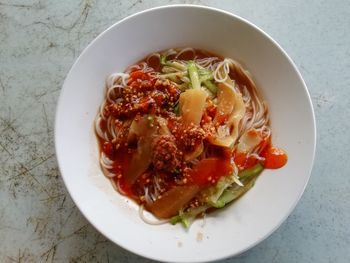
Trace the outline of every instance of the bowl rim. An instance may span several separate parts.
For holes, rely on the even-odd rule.
[[[165,262],[172,262],[156,256],[145,255],[141,252],[137,251],[131,247],[128,247],[114,241],[112,237],[97,225],[94,224],[92,219],[80,206],[73,194],[66,177],[64,176],[62,171],[63,163],[58,153],[58,143],[59,139],[57,130],[60,125],[58,122],[58,117],[60,109],[62,109],[64,91],[68,89],[66,86],[67,80],[84,55],[100,38],[113,28],[144,13],[155,12],[159,10],[177,8],[188,8],[202,10],[219,13],[235,19],[249,26],[260,33],[266,38],[281,52],[291,65],[301,82],[309,104],[312,116],[313,137],[312,146],[312,152],[311,161],[307,172],[308,176],[303,187],[299,192],[290,209],[274,227],[263,236],[259,237],[256,241],[252,243],[248,246],[241,250],[233,253],[228,253],[222,256],[202,262],[208,262],[221,260],[239,255],[249,250],[266,239],[280,227],[291,214],[300,200],[309,182],[314,164],[317,138],[317,133],[314,109],[310,95],[306,84],[302,76],[294,62],[282,47],[268,34],[261,29],[255,24],[240,16],[222,9],[210,6],[190,4],[169,4],[146,9],[127,16],[114,23],[95,37],[83,50],[76,59],[68,72],[62,85],[56,106],[54,126],[54,137],[55,153],[61,177],[68,192],[72,200],[86,220],[102,235],[116,245],[128,251],[145,258]],[[180,262],[189,262],[184,260]]]

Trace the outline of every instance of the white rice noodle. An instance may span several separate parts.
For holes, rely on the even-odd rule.
[[[154,69],[150,67],[149,67],[147,63],[143,62],[145,65],[142,70],[142,71],[146,73],[150,73],[153,74],[154,73]]]
[[[112,178],[116,176],[116,174],[109,172],[106,168],[101,165],[102,171],[103,169],[103,174],[108,178]]]
[[[263,114],[258,117],[256,117],[254,124],[252,126],[253,128],[258,129],[262,127],[268,123],[268,117],[267,119],[266,114]]]
[[[236,184],[240,186],[245,186],[243,184],[239,179],[237,175],[233,175],[233,179]]]
[[[177,51],[173,49],[169,49],[164,53],[165,57],[166,57],[177,54]]]
[[[153,203],[156,199],[157,200],[156,194],[155,193],[151,193],[149,194],[151,199],[152,201],[153,199]]]
[[[144,191],[144,195],[146,203],[149,204],[153,203],[159,196],[162,189],[161,183],[157,180],[159,180],[159,177],[155,176],[154,179],[153,184],[148,186],[145,186]]]
[[[204,68],[209,69],[211,70],[214,62],[215,62],[219,59],[216,57],[207,57],[209,58],[196,59],[196,63],[200,66]]]
[[[116,184],[115,182],[115,186],[118,192],[123,195],[127,195],[126,192],[123,191],[120,185],[120,180],[117,180]],[[114,183],[114,180],[113,181]]]
[[[259,128],[266,124],[266,119],[263,117],[261,118],[253,124],[254,129],[255,128]]]
[[[117,192],[121,193],[119,190],[118,186],[116,181],[111,178],[110,177],[110,181],[115,191],[119,191]]]
[[[271,135],[271,130],[269,126],[265,125],[258,130],[261,132],[263,137],[266,138],[270,137]]]
[[[239,132],[240,134],[239,139],[248,129],[249,131],[252,127],[252,123],[253,117],[251,114],[252,113],[247,113],[249,114],[246,114],[242,120],[241,129],[240,127],[240,132]]]
[[[160,178],[157,174],[154,178],[154,182],[153,186],[154,192],[153,197],[155,198],[152,200],[156,200],[160,194],[160,193],[162,190],[161,181],[160,183]]]
[[[246,113],[243,118],[241,124],[240,130],[239,133],[240,135],[243,134],[243,133],[251,128],[254,116],[252,112],[248,111],[246,111]]]
[[[254,97],[253,107],[256,113],[254,120],[254,122],[252,125],[253,128],[259,128],[263,126],[266,122],[265,114],[267,109],[265,106],[265,103],[261,102],[257,94],[255,88],[252,92]]]
[[[249,109],[250,108],[251,108],[250,117],[247,121],[246,125],[245,125],[244,129],[241,130],[242,134],[243,133],[248,130],[251,129],[256,118],[256,108],[255,104],[252,99],[250,105]]]
[[[153,201],[149,194],[149,190],[148,187],[145,187],[144,191],[144,195],[146,203],[149,204],[153,203]]]
[[[158,53],[153,53],[149,55],[146,59],[147,63],[150,64],[150,62],[149,62],[151,58],[155,57],[159,59],[158,60],[160,59],[160,54]]]
[[[102,119],[105,120],[106,118],[104,115],[104,109],[106,104],[106,100],[104,100],[100,108],[99,113]],[[96,119],[97,121],[97,118]]]
[[[250,105],[251,101],[251,96],[246,86],[244,86],[242,92],[242,98],[247,107]]]
[[[263,126],[259,129],[256,130],[260,132],[261,132],[263,138],[269,138],[271,135],[271,130],[269,126],[265,125]],[[259,154],[263,149],[262,148],[258,146],[254,151],[253,153]]]
[[[130,72],[138,70],[145,72],[148,72],[152,70],[148,65],[146,62],[142,62],[138,64],[136,64],[131,66],[126,70],[127,74],[130,74]]]
[[[142,67],[138,64],[134,64],[136,65],[133,65],[128,68],[127,68],[126,72],[129,73],[133,71],[140,70],[141,68]]]
[[[192,52],[193,56],[192,60],[193,59],[195,58],[195,50],[192,48],[183,48],[185,49],[180,50],[175,57],[175,59],[179,59],[177,58],[179,57],[183,54],[187,52]]]
[[[108,132],[111,136],[112,137],[111,139],[112,141],[117,138],[118,132],[116,129],[115,121],[114,117],[109,117],[107,121],[107,128]]]
[[[100,123],[102,119],[101,118],[99,114],[96,118],[95,123],[95,130],[98,136],[102,139],[107,141],[108,139],[106,133],[101,130]]]
[[[128,85],[127,84],[127,79],[129,78],[129,74],[125,73],[113,73],[108,77],[106,81],[107,89],[111,88],[114,84],[122,84],[124,86]]]
[[[140,65],[140,69],[141,71],[145,71],[148,67],[148,64],[146,62],[142,62],[138,65]]]
[[[151,194],[151,196],[153,200],[153,201],[157,200],[157,199],[160,194],[159,193],[159,189],[158,191],[159,187],[159,184],[158,186],[154,185],[154,192],[155,193]]]
[[[253,157],[260,161],[264,161],[265,159],[265,158],[260,156],[256,153],[250,153],[249,155],[248,153],[248,158],[251,157]]]
[[[112,87],[108,88],[106,96],[108,102],[112,103],[122,95],[122,90],[125,86],[118,84],[114,84]]]
[[[139,207],[139,215],[142,220],[146,223],[152,225],[158,225],[165,224],[169,222],[169,219],[165,219],[161,220],[157,219],[151,219],[147,218],[144,212],[144,207],[145,206],[141,205]]]
[[[233,175],[233,179],[236,184],[240,186],[244,186],[242,182],[239,180],[238,173],[238,168],[234,163],[233,168],[234,168]]]
[[[111,169],[113,168],[113,164],[114,162],[107,157],[104,152],[101,152],[100,162],[101,166],[107,169]]]
[[[215,81],[220,83],[224,83],[228,77],[229,71],[229,66],[228,59],[224,59],[224,61],[218,63],[214,71],[214,77]]]
[[[248,79],[250,86],[254,87],[255,89],[255,85],[251,75],[249,71],[245,70],[241,65],[241,64],[234,60],[229,58],[225,58],[226,64],[227,62],[230,66],[231,67],[235,68],[239,73],[243,75]]]

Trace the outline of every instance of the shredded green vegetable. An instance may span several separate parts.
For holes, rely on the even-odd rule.
[[[217,201],[217,202],[212,204],[213,206],[217,208],[221,208],[225,206],[227,204],[235,200],[245,193],[246,192],[252,187],[253,187],[255,181],[258,175],[262,172],[264,168],[261,164],[257,164],[257,165],[242,171],[238,174],[238,176],[243,185],[242,187],[235,184],[225,189],[222,194]]]
[[[188,62],[188,73],[192,84],[192,88],[197,89],[199,89],[201,86],[199,78],[199,76],[196,64],[192,61]]]
[[[187,68],[185,64],[180,63],[176,61],[169,61],[165,63],[167,64],[166,65],[170,66],[182,71],[185,71]]]
[[[263,171],[264,167],[259,163],[254,166],[245,170],[241,171],[238,175],[241,181],[242,180],[246,179],[255,175],[258,175]]]
[[[174,108],[174,113],[177,115],[179,115],[180,111],[180,108],[179,103],[177,103]]]
[[[203,83],[208,90],[215,95],[217,92],[217,87],[213,82],[209,80],[205,80],[204,82],[203,80]]]
[[[181,82],[181,78],[185,76],[186,76],[186,72],[174,72],[170,73],[162,74],[159,76],[162,78],[168,79],[177,83],[180,83]]]
[[[221,208],[225,206],[227,204],[237,199],[254,186],[255,181],[257,177],[255,177],[250,180],[242,187],[235,187],[226,189],[220,197],[217,202],[214,206],[216,208]]]
[[[186,65],[176,61],[169,61],[167,60],[165,55],[160,55],[160,64],[164,66],[172,67],[178,70],[184,71],[188,70],[187,69]]]
[[[201,67],[193,61],[189,61],[187,64],[174,61],[167,61],[165,55],[160,55],[160,62],[162,66],[162,72],[165,73],[160,75],[161,78],[169,79],[175,83],[181,85],[181,90],[183,91],[190,88],[199,88],[203,85],[211,94],[216,95],[217,91],[217,87],[214,82],[213,72],[211,70],[207,69]]]
[[[243,187],[233,183],[229,184],[230,181],[228,176],[224,181],[221,179],[213,189],[212,194],[216,196],[211,199],[210,195],[207,199],[207,203],[195,208],[190,208],[185,212],[181,211],[178,215],[171,218],[171,224],[175,224],[181,222],[185,228],[188,228],[196,217],[203,213],[208,209],[212,207],[215,208],[223,208],[228,204],[236,200],[253,187],[258,175],[262,172],[264,168],[260,163],[254,166],[239,173],[238,176],[240,180],[244,185]],[[216,197],[217,193],[221,193],[219,197]],[[217,188],[216,191],[214,188]]]
[[[161,65],[165,65],[166,63],[166,56],[161,54],[160,57],[160,63]]]
[[[196,217],[205,212],[211,206],[207,205],[205,205],[198,207],[189,209],[185,212],[180,211],[179,215],[175,216],[170,219],[170,223],[174,225],[180,222],[185,228],[189,228],[189,227]]]
[[[150,125],[152,125],[154,122],[154,118],[155,120],[154,116],[150,115],[147,116],[147,120],[148,120]]]
[[[201,81],[202,83],[208,80],[209,80],[209,81],[214,79],[212,74],[211,72],[207,74],[202,74],[199,72],[200,79],[200,83]]]

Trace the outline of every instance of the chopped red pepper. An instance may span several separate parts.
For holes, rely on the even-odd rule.
[[[273,169],[277,169],[283,167],[287,162],[288,158],[286,153],[281,149],[270,146],[262,153],[262,156],[265,158],[264,165],[265,168]]]
[[[106,155],[110,157],[112,156],[114,152],[113,148],[113,144],[110,142],[104,142],[102,146],[102,150]]]
[[[145,80],[149,80],[150,78],[149,74],[146,73],[140,70],[136,70],[138,71],[134,71],[130,73],[129,79],[129,83],[135,81],[137,79]]]
[[[258,159],[253,155],[254,156],[247,156],[247,154],[245,153],[236,153],[234,159],[235,164],[237,165],[240,170],[243,170],[252,167],[258,163]]]
[[[233,172],[233,168],[231,164],[230,159],[208,158],[209,159],[204,159],[198,162],[198,164],[191,170],[189,179],[189,183],[192,183],[201,186],[218,183],[216,182],[223,176],[228,176]]]

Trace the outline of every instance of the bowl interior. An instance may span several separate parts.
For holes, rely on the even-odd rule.
[[[214,9],[192,6],[172,6],[154,9],[136,14],[112,26],[93,41],[81,55],[68,74],[61,93],[57,110],[55,136],[56,150],[60,168],[66,186],[76,204],[89,221],[105,236],[122,247],[143,256],[163,261],[192,262],[206,261],[228,257],[242,252],[265,238],[275,230],[291,212],[299,199],[307,183],[312,166],[315,146],[315,125],[311,102],[302,78],[290,60],[277,44],[261,31],[251,24],[233,15]],[[99,168],[97,144],[93,128],[94,119],[104,96],[104,83],[107,76],[113,72],[122,71],[148,54],[152,52],[174,47],[188,47],[204,49],[240,61],[251,72],[270,108],[273,137],[273,144],[287,150],[289,160],[286,166],[278,170],[265,170],[256,183],[255,187],[234,204],[220,211],[208,215],[205,220],[197,220],[187,232],[179,225],[173,226],[169,224],[158,226],[147,225],[139,218],[137,205],[116,193]]]

